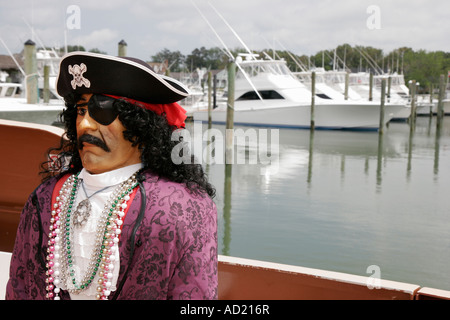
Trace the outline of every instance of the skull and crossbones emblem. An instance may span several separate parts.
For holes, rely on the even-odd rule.
[[[69,64],[68,70],[69,74],[73,75],[73,79],[71,82],[72,88],[75,90],[78,85],[80,87],[84,85],[87,89],[91,85],[89,80],[84,77],[83,74],[87,71],[87,67],[83,62],[79,65],[75,64],[74,66],[70,65]]]

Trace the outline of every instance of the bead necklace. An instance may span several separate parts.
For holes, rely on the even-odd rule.
[[[74,288],[67,291],[77,294],[88,288],[94,281],[95,276],[99,275],[96,299],[101,300],[107,300],[110,293],[111,282],[114,265],[116,244],[119,240],[128,200],[131,200],[129,195],[138,184],[134,174],[115,189],[109,200],[105,205],[102,215],[98,222],[95,245],[92,252],[88,268],[80,278],[80,283],[76,279],[75,264],[72,247],[74,222],[72,211],[79,185],[78,174],[69,177],[64,183],[52,208],[47,256],[46,288],[47,292],[46,297],[50,299],[59,300],[60,284],[67,283],[67,279],[71,280]]]
[[[85,186],[84,182],[82,181],[81,180],[81,185],[86,196],[86,199],[82,200],[78,205],[74,213],[73,212],[74,224],[76,226],[84,226],[88,220],[90,213],[92,209],[92,206],[89,199],[97,194],[102,192],[110,188],[112,186],[108,186],[99,190],[95,192],[90,196],[88,196]]]

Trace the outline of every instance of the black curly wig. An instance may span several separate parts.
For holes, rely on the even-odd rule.
[[[141,108],[122,99],[115,101],[119,114],[119,119],[125,128],[124,138],[131,142],[133,146],[138,146],[141,152],[141,160],[144,165],[144,170],[149,170],[159,176],[175,182],[184,183],[192,192],[206,192],[212,199],[215,195],[215,189],[208,181],[201,165],[191,160],[191,164],[175,164],[172,160],[171,155],[173,148],[180,142],[172,140],[172,134],[175,128],[169,125],[164,115],[158,115],[152,111]],[[62,168],[59,173],[78,173],[83,167],[78,150],[78,146],[76,126],[77,110],[74,106],[81,97],[77,93],[65,97],[65,109],[60,116],[60,121],[65,124],[66,134],[62,137],[60,146],[49,150],[49,154],[56,152],[60,155],[56,163],[57,167]],[[42,163],[41,172],[44,181],[55,175],[55,160]],[[63,169],[64,159],[70,159],[70,163]]]

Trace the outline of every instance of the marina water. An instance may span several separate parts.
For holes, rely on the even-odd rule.
[[[291,129],[278,129],[279,141],[276,158],[272,153],[272,167],[276,163],[276,170],[263,170],[270,165],[250,162],[255,148],[246,144],[236,146],[235,151],[250,161],[226,165],[222,162],[203,164],[217,191],[219,254],[327,270],[371,277],[374,269],[382,279],[404,282],[446,290],[450,290],[450,274],[447,269],[450,264],[450,118],[445,116],[441,129],[436,130],[436,117],[419,117],[414,131],[406,122],[392,122],[381,136],[376,132],[336,131],[315,131]],[[224,125],[213,125],[214,129],[225,133]],[[234,129],[251,130],[248,126]],[[209,128],[203,123],[203,132]]]

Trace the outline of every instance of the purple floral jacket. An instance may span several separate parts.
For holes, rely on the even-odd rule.
[[[143,189],[139,188],[126,216],[119,245],[120,251],[120,270],[116,291],[110,295],[109,299],[128,299],[135,300],[158,299],[217,299],[218,272],[217,267],[217,212],[214,202],[206,195],[197,195],[190,192],[184,185],[159,178],[147,172],[143,184]],[[10,275],[6,291],[6,299],[21,299],[34,300],[45,299],[46,289],[45,264],[50,216],[52,192],[58,179],[53,178],[40,185],[30,196],[23,210],[18,228],[16,241],[11,260]],[[62,299],[70,299],[68,292],[63,292]]]

